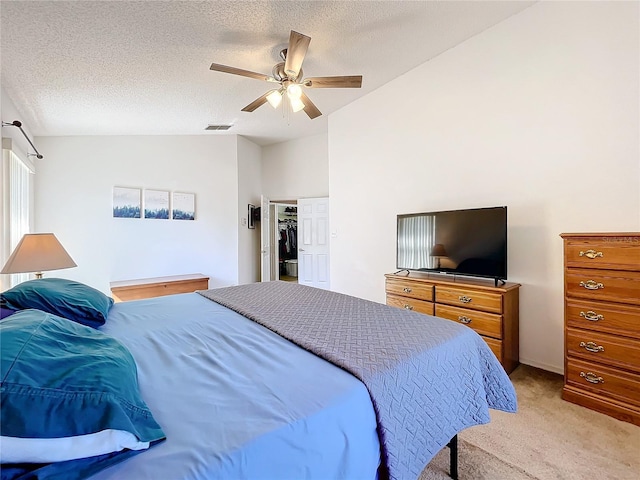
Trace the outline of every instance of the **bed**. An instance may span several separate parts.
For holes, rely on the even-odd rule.
[[[489,421],[489,408],[516,411],[515,392],[506,374],[483,340],[469,328],[451,322],[336,293],[285,282],[269,282],[108,305],[100,325],[75,325],[71,328],[96,330],[101,340],[117,342],[133,357],[141,401],[162,431],[148,436],[148,448],[121,450],[88,458],[36,464],[3,464],[3,478],[87,478],[97,480],[126,479],[337,479],[416,478],[431,458],[464,428]],[[39,304],[56,323],[56,332],[66,312]],[[3,399],[2,429],[9,423]],[[1,328],[14,317],[30,314],[20,311],[0,323]],[[9,384],[4,366],[3,383]]]

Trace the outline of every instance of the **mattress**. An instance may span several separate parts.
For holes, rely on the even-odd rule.
[[[240,479],[375,479],[380,461],[380,446],[376,429],[376,418],[369,394],[363,383],[347,372],[303,349],[249,319],[195,293],[190,293],[114,304],[101,330],[122,342],[131,352],[137,364],[141,395],[167,436],[165,441],[140,454],[96,474],[92,479]]]

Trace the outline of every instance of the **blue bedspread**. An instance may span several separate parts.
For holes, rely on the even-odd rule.
[[[365,386],[349,373],[308,352],[244,317],[197,294],[192,293],[114,304],[102,331],[120,340],[131,352],[137,362],[141,395],[168,437],[165,442],[122,463],[99,472],[92,480],[151,479],[155,480],[252,479],[279,480],[312,479],[375,479],[380,459],[380,450],[373,407]]]
[[[383,454],[390,478],[396,480],[415,479],[430,460],[458,432],[470,426],[490,422],[489,407],[514,412],[517,406],[515,390],[504,370],[481,337],[468,327],[450,321],[376,303],[337,293],[285,282],[267,282],[205,291],[201,294],[238,312],[352,373],[367,386],[376,411]]]

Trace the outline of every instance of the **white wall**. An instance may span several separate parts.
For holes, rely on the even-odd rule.
[[[520,361],[560,373],[563,368],[563,285],[562,232],[640,230],[639,63],[639,2],[541,2],[437,57],[329,117],[329,175],[332,231],[338,235],[331,243],[331,289],[384,303],[384,274],[395,270],[396,215],[401,213],[488,206],[507,205],[509,217],[509,281],[520,282]]]
[[[248,203],[258,207],[260,203],[262,171],[260,147],[243,137],[238,137],[238,210],[239,214],[238,225],[239,254],[238,259],[239,279],[238,284],[252,283],[260,280],[260,232],[259,228],[248,229]]]
[[[325,197],[329,194],[328,151],[328,141],[326,133],[263,147],[262,151],[262,162],[263,166],[262,189],[264,195],[273,200],[288,200],[300,198]]]
[[[52,274],[81,281],[109,294],[109,281],[193,273],[201,273],[211,277],[210,287],[238,284],[238,224],[240,216],[238,209],[238,168],[236,136],[129,136],[37,137],[38,148],[46,158],[39,163],[36,179],[36,229],[40,232],[53,231],[79,266]],[[196,193],[196,221],[112,218],[112,188],[120,186]]]

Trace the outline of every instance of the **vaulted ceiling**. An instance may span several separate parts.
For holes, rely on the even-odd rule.
[[[21,114],[21,120],[34,136],[69,135],[123,135],[240,134],[263,146],[326,131],[329,114],[536,2],[528,1],[92,1],[2,1],[0,5],[1,27],[1,84]],[[210,70],[211,62],[270,75],[289,39],[291,29],[312,37],[303,65],[305,77],[363,75],[362,89],[306,89],[306,93],[324,115],[311,120],[307,115],[265,105],[250,113],[240,110],[273,87],[269,82]],[[208,125],[232,125],[226,132],[204,130]]]

